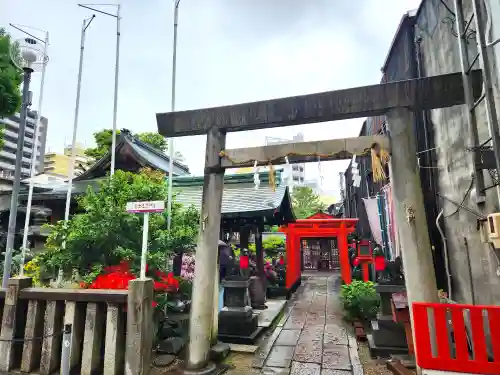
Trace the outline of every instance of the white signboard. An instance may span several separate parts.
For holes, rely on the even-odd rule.
[[[165,201],[143,201],[141,202],[128,202],[126,206],[126,211],[130,213],[148,213],[163,212],[165,209]]]

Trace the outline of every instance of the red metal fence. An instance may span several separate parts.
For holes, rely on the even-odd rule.
[[[500,306],[481,306],[454,304],[427,303],[413,302],[414,330],[417,364],[423,369],[491,375],[500,375]],[[434,330],[436,334],[431,334]]]

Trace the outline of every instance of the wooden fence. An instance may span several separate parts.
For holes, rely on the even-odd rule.
[[[19,371],[23,373],[35,373],[42,375],[50,375],[60,370],[64,326],[71,325],[71,345],[70,364],[72,371],[85,375],[97,373],[113,375],[122,374],[141,375],[149,365],[147,353],[151,353],[152,337],[147,333],[152,331],[152,282],[133,280],[129,286],[130,291],[110,290],[56,289],[31,287],[31,278],[14,278],[9,280],[8,289],[0,289],[0,312],[2,319],[0,330],[0,372]],[[137,281],[140,288],[130,288],[131,284]],[[131,314],[125,313],[130,307],[134,310]],[[127,340],[127,331],[133,336]]]

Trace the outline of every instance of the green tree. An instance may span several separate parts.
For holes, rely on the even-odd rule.
[[[30,265],[26,269],[36,269],[40,280],[40,275],[54,275],[58,269],[63,269],[66,275],[71,275],[72,270],[77,270],[81,276],[91,275],[106,266],[118,264],[123,259],[130,260],[135,269],[139,269],[141,254],[143,215],[129,214],[125,211],[126,203],[132,201],[166,200],[167,196],[165,176],[159,172],[146,169],[137,174],[117,170],[113,177],[102,182],[98,191],[89,188],[86,194],[80,197],[78,202],[81,213],[73,215],[67,224],[63,221],[49,226],[51,233],[46,242],[46,251],[36,257],[33,261],[36,266]],[[199,221],[199,213],[194,207],[184,207],[174,202],[172,212],[172,231],[166,230],[166,213],[150,214],[149,225],[148,264],[154,268],[165,269],[167,256],[176,249],[191,248],[195,245]]]
[[[87,148],[85,151],[85,155],[89,156],[95,160],[99,160],[110,150],[112,143],[112,129],[104,129],[93,134],[95,143],[96,143],[96,147],[92,148]],[[118,129],[116,132],[117,136],[121,133]]]
[[[262,243],[262,247],[267,257],[271,257],[276,256],[281,249],[282,251],[285,247],[285,240],[283,237],[274,235],[272,236],[268,236]],[[256,251],[256,247],[255,243],[250,243],[249,248],[250,252],[255,253]]]
[[[9,34],[6,33],[5,29],[0,28],[0,118],[10,116],[14,114],[19,110],[21,103],[21,95],[20,86],[22,82],[22,71],[13,64],[11,58],[11,50],[16,47],[13,43]],[[1,134],[4,129],[0,129],[0,148],[3,144],[3,138]]]
[[[86,149],[85,154],[95,160],[99,160],[101,158],[110,150],[112,143],[112,129],[104,129],[94,133],[94,138],[96,145],[96,147]],[[143,132],[134,134],[138,139],[150,145],[161,152],[166,152],[168,149],[168,140],[156,132]],[[185,158],[178,152],[176,152],[176,159],[181,161]],[[117,135],[119,135],[121,131],[117,130]]]
[[[309,217],[314,214],[318,212],[326,210],[326,205],[321,201],[319,195],[314,192],[311,188],[307,187],[295,187],[292,192],[292,204],[295,215],[298,219],[303,219]]]
[[[144,133],[140,133],[136,134],[136,138],[137,136],[141,141],[153,146],[155,148],[163,152],[167,151],[168,145],[167,140],[163,136],[158,133],[152,132],[142,132]]]

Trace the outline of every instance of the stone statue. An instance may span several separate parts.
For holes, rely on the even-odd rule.
[[[402,260],[400,256],[397,256],[394,261],[390,261],[388,262],[385,270],[382,274],[379,280],[379,284],[386,284],[401,285],[405,283],[404,274],[402,264]]]

